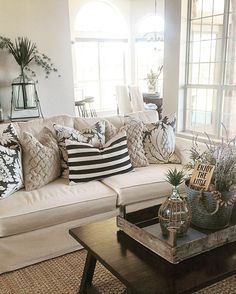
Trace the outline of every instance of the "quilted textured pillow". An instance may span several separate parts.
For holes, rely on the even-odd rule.
[[[108,126],[108,130],[106,133],[107,135],[106,140],[110,140],[117,133],[125,131],[127,136],[127,140],[128,150],[130,156],[131,162],[133,167],[139,167],[146,166],[148,165],[148,161],[145,155],[144,149],[143,146],[143,128],[144,126],[142,122],[138,120],[130,118],[131,117],[126,117],[125,120],[124,126],[123,126],[119,129],[115,128],[113,124],[109,122]]]
[[[66,149],[65,141],[66,139],[73,140],[78,141],[76,142],[88,143],[96,147],[102,147],[105,143],[105,121],[99,121],[92,126],[88,128],[79,131],[72,128],[67,127],[59,125],[54,125],[55,130],[56,132],[56,136],[60,152],[61,160],[62,177],[67,178],[68,178],[68,164],[67,166],[68,157]]]
[[[101,149],[97,148],[90,144],[82,143],[70,140],[66,140],[66,146],[68,154],[69,176],[69,180],[72,182],[84,182],[94,180],[102,179],[102,178],[119,174],[128,172],[133,170],[128,152],[127,145],[127,140],[125,132],[121,132],[105,144],[104,148]]]
[[[175,153],[175,134],[174,132],[176,124],[176,117],[174,113],[173,115],[169,116],[165,116],[163,119],[156,123],[146,124],[144,128],[143,143],[146,156],[150,164],[151,163],[179,163],[181,162]]]
[[[56,141],[51,133],[46,133],[40,137],[40,141],[33,136],[32,134],[25,132],[21,138],[21,142],[23,150],[23,162],[24,178],[25,190],[30,191],[39,188],[43,186],[57,178],[60,174],[60,159],[58,146]]]

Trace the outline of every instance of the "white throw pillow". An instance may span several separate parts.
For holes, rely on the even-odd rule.
[[[174,114],[170,116],[166,116],[161,120],[156,123],[145,124],[143,135],[143,142],[145,153],[149,163],[180,163],[181,161],[175,153],[175,132],[174,134],[176,123],[176,115]]]

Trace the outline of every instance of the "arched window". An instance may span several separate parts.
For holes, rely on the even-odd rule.
[[[77,14],[74,24],[75,32],[75,41],[73,46],[75,85],[75,99],[80,100],[87,96],[93,96],[95,99],[95,106],[97,110],[116,110],[115,85],[126,84],[126,70],[127,40],[128,30],[125,21],[123,17],[117,8],[104,1],[90,1],[81,7]]]
[[[124,18],[122,16],[118,10],[114,7],[110,5],[105,2],[99,1],[91,1],[83,6],[79,11],[76,17],[75,21],[74,28],[78,35],[83,36],[89,37],[93,36],[97,38],[99,37],[114,38],[116,37],[121,38],[127,37],[127,30]]]

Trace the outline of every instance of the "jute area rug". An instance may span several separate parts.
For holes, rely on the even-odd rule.
[[[86,256],[86,250],[82,250],[46,261],[18,270],[8,273],[0,275],[0,294],[61,294],[73,294],[78,293],[78,291],[82,274]],[[125,288],[116,278],[99,263],[97,263],[93,281],[94,285],[96,286],[100,293],[109,294],[120,294],[124,292]],[[196,292],[198,294],[236,294],[236,275],[235,275],[200,291]]]

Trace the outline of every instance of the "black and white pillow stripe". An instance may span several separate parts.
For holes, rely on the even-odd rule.
[[[123,173],[133,170],[133,168],[131,164],[127,146],[127,140],[125,132],[121,132],[114,137],[105,144],[103,149],[99,149],[89,144],[83,143],[78,142],[70,140],[66,140],[66,146],[68,154],[69,180],[73,182],[84,182],[88,181],[101,179],[105,177]]]

